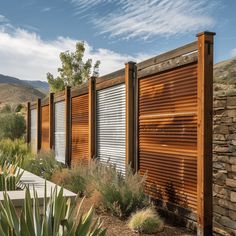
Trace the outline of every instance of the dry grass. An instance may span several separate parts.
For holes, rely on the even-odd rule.
[[[163,222],[160,217],[157,213],[154,208],[150,207],[149,208],[143,209],[138,211],[132,215],[129,221],[128,225],[131,230],[141,233],[144,233],[151,234],[159,232],[163,230]]]

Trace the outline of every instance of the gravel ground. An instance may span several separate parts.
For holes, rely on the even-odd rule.
[[[104,228],[107,228],[107,236],[139,236],[139,234],[131,231],[128,227],[127,225],[127,221],[124,221],[117,218],[106,213],[96,213],[95,218],[100,217],[101,221],[103,221],[103,224]],[[153,235],[164,236],[175,236],[173,235],[182,236],[192,236],[197,235],[191,231],[190,231],[185,228],[181,227],[177,227],[169,224],[165,224],[164,227],[163,231]],[[82,207],[82,211],[88,211],[90,207],[94,204],[93,200],[89,198],[85,198]],[[142,234],[142,236],[147,236],[146,234]]]

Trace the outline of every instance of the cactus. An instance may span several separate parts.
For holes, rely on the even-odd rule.
[[[1,173],[0,176],[0,191],[4,191],[5,189],[5,177],[3,173]]]
[[[16,190],[16,176],[12,175],[13,176],[8,176],[6,179],[7,186],[7,190],[11,191]]]
[[[16,190],[18,184],[23,174],[23,171],[17,167],[17,164],[13,165],[13,164],[6,163],[5,162],[3,166],[0,166],[0,191],[10,190],[8,191]]]

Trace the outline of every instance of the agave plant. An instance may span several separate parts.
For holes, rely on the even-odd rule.
[[[40,209],[38,196],[35,190],[32,191],[33,198],[31,198],[30,190],[26,187],[25,193],[25,197],[22,210],[20,214],[17,213],[6,191],[4,194],[4,199],[0,204],[0,235],[3,236],[105,236],[106,231],[102,229],[102,224],[99,219],[94,222],[93,219],[93,207],[85,214],[81,215],[80,209],[82,202],[78,208],[74,205],[71,204],[71,200],[63,196],[63,189],[61,188],[58,193],[57,186],[51,193],[50,197],[47,199],[46,186],[45,188],[44,203],[42,209]]]
[[[4,166],[0,166],[0,191],[9,190],[16,190],[18,184],[24,172],[19,168],[18,167],[18,163],[12,164],[6,162],[2,165]]]

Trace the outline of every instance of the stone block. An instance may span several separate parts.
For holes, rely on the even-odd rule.
[[[232,191],[231,190],[230,197],[231,202],[236,202],[236,192]],[[236,180],[235,181],[236,183]]]
[[[229,216],[231,219],[236,221],[236,211],[229,210],[228,214],[229,212]]]
[[[229,125],[232,124],[233,118],[231,117],[222,117],[221,119],[221,123],[222,122]]]
[[[236,106],[236,97],[227,97],[227,106]]]
[[[213,140],[217,140],[224,141],[226,140],[225,135],[221,134],[216,133],[218,134],[213,134]]]
[[[229,160],[230,164],[235,165],[236,165],[236,157],[232,156],[228,158],[230,159]]]
[[[213,211],[223,216],[229,216],[229,210],[223,207],[216,205],[213,206]]]
[[[214,135],[215,134],[228,134],[229,133],[229,129],[228,126],[224,125],[215,125],[213,128]]]
[[[226,153],[230,152],[229,148],[231,147],[226,146],[216,145],[213,150],[216,152],[222,153]]]
[[[222,216],[220,220],[220,223],[223,225],[232,229],[236,229],[236,222],[228,217],[224,216]]]
[[[226,185],[233,188],[236,188],[236,180],[235,179],[231,179],[227,178],[226,181]]]
[[[236,172],[236,165],[232,165],[231,167],[231,171],[234,172]]]
[[[236,117],[236,109],[232,110],[228,110],[227,113],[228,116],[233,118]]]

